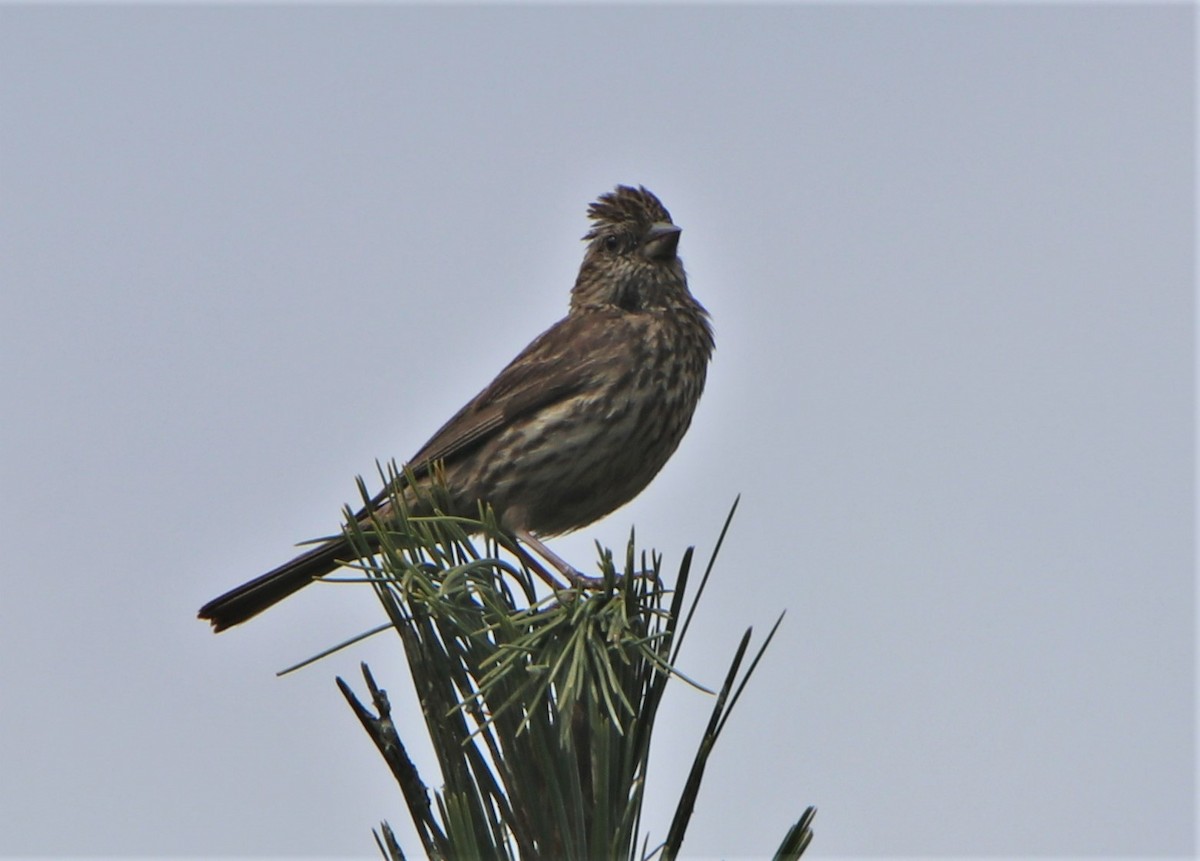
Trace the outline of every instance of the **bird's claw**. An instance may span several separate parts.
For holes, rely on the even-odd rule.
[[[618,573],[612,578],[607,578],[603,576],[594,577],[585,575],[573,568],[571,569],[562,572],[564,576],[574,588],[587,591],[598,591],[606,588],[609,583],[620,584],[624,579],[624,575]]]

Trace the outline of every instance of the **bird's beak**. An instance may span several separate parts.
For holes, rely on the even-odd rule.
[[[668,222],[656,222],[648,230],[643,241],[641,251],[644,256],[653,260],[667,261],[675,257],[679,239],[681,228]]]

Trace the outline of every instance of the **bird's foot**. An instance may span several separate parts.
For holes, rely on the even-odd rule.
[[[619,574],[611,581],[604,577],[593,577],[585,575],[572,567],[561,572],[571,585],[577,589],[588,591],[598,591],[606,588],[608,582],[620,583],[624,576]]]

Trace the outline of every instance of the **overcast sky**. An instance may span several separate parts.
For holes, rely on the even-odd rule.
[[[717,684],[745,626],[764,632],[785,607],[786,622],[717,748],[685,848],[694,857],[768,854],[807,804],[819,805],[814,855],[1190,855],[1195,847],[1194,327],[1194,12],[1191,6],[919,6],[417,8],[400,6],[0,7],[0,304],[3,583],[0,595],[0,853],[375,856],[370,827],[387,817],[416,855],[400,793],[332,682],[367,659],[396,701],[402,732],[415,743],[422,731],[396,641],[384,638],[281,680],[274,672],[383,619],[369,589],[313,588],[248,625],[215,638],[194,614],[202,602],[287,558],[294,542],[329,533],[376,459],[405,458],[527,342],[562,315],[582,250],[586,204],[618,183],[646,184],[678,222],[693,292],[713,313],[718,347],[694,426],[670,465],[634,504],[552,547],[585,568],[595,540],[622,547],[632,525],[674,565],[690,543],[705,560],[735,494],[743,502],[682,663],[689,675]],[[712,702],[681,686],[664,706],[646,822],[659,840]]]

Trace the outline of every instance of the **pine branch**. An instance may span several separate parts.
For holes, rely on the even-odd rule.
[[[539,597],[531,573],[486,510],[477,522],[440,516],[408,517],[401,498],[391,497],[394,520],[347,521],[346,533],[360,558],[357,569],[373,585],[403,645],[439,770],[438,790],[431,791],[408,756],[392,722],[387,699],[364,664],[363,673],[376,713],[364,708],[341,678],[337,683],[398,781],[426,855],[433,859],[646,858],[650,835],[642,833],[642,807],[654,723],[668,680],[682,677],[673,667],[696,602],[684,612],[693,552],[685,552],[671,591],[662,584],[660,556],[636,553],[632,536],[619,572],[609,551],[600,549],[600,571],[606,587],[588,592],[569,590]],[[731,711],[782,620],[782,615],[741,675],[752,632],[747,630],[719,693],[665,841],[656,850],[665,860],[678,857],[709,757]],[[776,858],[797,858],[809,844],[814,808],[809,808],[781,842]],[[385,857],[403,857],[387,823],[375,839]],[[714,566],[709,562],[697,598]]]

